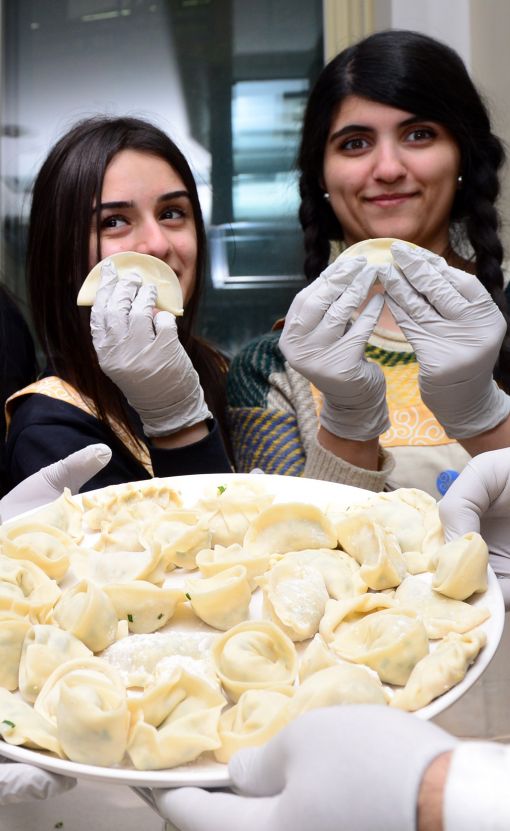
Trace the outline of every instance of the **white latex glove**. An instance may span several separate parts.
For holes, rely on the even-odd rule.
[[[382,295],[374,296],[360,315],[351,325],[352,315],[365,299],[377,276],[376,267],[367,265],[365,258],[336,259],[312,284],[301,291],[294,299],[287,314],[279,346],[289,365],[314,384],[323,393],[324,399],[319,421],[327,430],[338,437],[360,441],[376,438],[389,427],[384,374],[378,365],[366,360],[364,356],[365,346],[376,324],[383,306]]]
[[[473,458],[455,480],[439,503],[439,514],[444,527],[446,540],[449,541],[468,532],[473,531],[480,533],[486,542],[490,552],[491,565],[498,576],[505,600],[506,609],[510,609],[510,447],[480,454]]]
[[[90,323],[93,341],[101,369],[120,389],[142,420],[145,434],[150,437],[165,436],[201,422],[212,416],[206,406],[198,375],[179,339],[175,316],[165,311],[155,313],[157,290],[154,285],[143,285],[140,277],[134,273],[127,279],[118,280],[114,265],[108,261],[103,267],[101,281],[91,313]]]
[[[112,453],[109,447],[104,444],[93,444],[73,453],[61,460],[40,470],[24,480],[0,500],[0,520],[5,521],[19,514],[46,504],[58,498],[67,486],[73,493],[77,493],[82,485],[90,479],[104,467],[110,461]]]
[[[0,757],[0,806],[52,797],[64,792],[75,786],[77,780],[67,777],[55,775],[33,766],[19,763],[11,763]]]
[[[419,363],[419,382],[422,399],[443,426],[449,436],[459,439],[472,437],[493,428],[504,420],[510,412],[510,397],[499,388],[493,379],[493,371],[506,330],[506,321],[486,290],[474,276],[448,266],[444,259],[428,251],[401,243],[393,243],[391,249],[395,261],[406,277],[393,266],[379,275],[385,287],[388,306],[415,352]]]
[[[398,710],[372,705],[346,705],[308,712],[287,727],[264,747],[242,751],[235,755],[229,765],[229,772],[236,794],[209,792],[194,788],[151,792],[159,813],[183,831],[265,831],[375,831],[411,831],[415,830],[418,791],[423,774],[435,757],[453,748],[458,741],[435,725]]]

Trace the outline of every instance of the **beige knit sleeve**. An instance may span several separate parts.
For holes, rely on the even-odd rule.
[[[321,446],[315,436],[308,448],[303,477],[336,482],[377,492],[384,489],[387,479],[394,467],[395,462],[391,454],[381,447],[379,453],[379,470],[375,471],[357,467],[330,452]]]

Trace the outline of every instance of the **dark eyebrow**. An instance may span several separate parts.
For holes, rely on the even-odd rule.
[[[135,204],[134,201],[112,201],[99,204],[99,210],[113,210],[134,208]],[[174,191],[163,194],[157,198],[157,203],[165,202],[172,199],[184,197],[190,200],[190,195],[188,191],[184,190],[177,190],[179,191]]]
[[[344,135],[358,132],[367,133],[371,133],[375,132],[374,128],[367,125],[357,124],[349,124],[332,134],[329,139],[329,142],[332,142]],[[416,115],[412,115],[412,116],[404,120],[397,125],[399,128],[406,127],[418,122],[427,121],[429,119],[424,119]]]

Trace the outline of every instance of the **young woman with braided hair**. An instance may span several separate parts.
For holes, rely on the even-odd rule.
[[[375,34],[344,50],[324,68],[310,95],[305,115],[299,158],[301,204],[299,213],[305,241],[305,276],[312,282],[293,300],[282,333],[276,331],[248,345],[232,364],[228,385],[231,431],[238,468],[309,476],[373,489],[417,486],[439,498],[473,454],[510,443],[510,373],[510,357],[502,245],[498,233],[498,174],[505,158],[502,144],[492,132],[486,109],[459,56],[446,45],[413,31],[393,30]],[[341,250],[363,240],[389,237],[408,242],[392,245],[394,265],[369,265],[364,257],[332,259]]]

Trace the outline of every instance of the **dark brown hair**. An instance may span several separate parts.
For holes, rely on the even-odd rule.
[[[109,417],[121,423],[132,437],[137,439],[124,396],[116,386],[100,369],[90,334],[90,310],[76,306],[77,294],[89,269],[89,242],[95,204],[99,215],[104,176],[108,164],[119,152],[128,149],[155,155],[166,161],[180,177],[190,197],[197,238],[197,259],[194,291],[178,324],[180,338],[199,375],[207,403],[223,428],[225,416],[224,384],[227,365],[225,358],[193,332],[203,287],[206,258],[206,236],[196,185],[187,161],[175,144],[163,131],[146,121],[129,117],[94,117],[79,122],[56,143],[43,164],[34,183],[28,236],[27,265],[28,288],[36,332],[53,372],[73,385],[94,404],[98,418],[107,426]],[[101,258],[98,230],[97,259]]]

